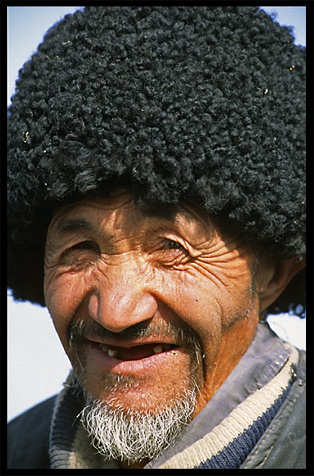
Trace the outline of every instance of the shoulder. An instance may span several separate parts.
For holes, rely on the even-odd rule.
[[[241,468],[272,469],[304,469],[306,466],[306,363],[306,353],[298,350],[299,360],[293,371],[293,383],[285,401],[277,415]]]
[[[276,419],[277,432],[277,437],[273,445],[267,461],[264,465],[263,469],[273,468],[274,467],[286,469],[287,468],[304,469],[306,466],[306,379],[305,356],[305,352],[299,351],[299,362],[295,370],[295,380],[287,397],[286,401]]]
[[[49,458],[48,454],[49,446],[49,438],[52,415],[56,399],[55,395],[28,410],[11,421],[8,425],[7,441],[8,455],[8,468],[13,469],[21,468],[26,469],[44,468],[49,466]]]

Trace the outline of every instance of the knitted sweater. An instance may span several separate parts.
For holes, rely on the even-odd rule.
[[[172,446],[167,449],[156,459],[148,463],[144,469],[192,469],[305,468],[305,360],[304,353],[283,342],[272,333],[266,324],[260,324],[254,341],[239,363],[204,409],[196,417]],[[67,382],[64,388],[58,396],[32,409],[9,424],[8,468],[96,469],[119,469],[117,461],[105,461],[93,448],[85,431],[76,417],[82,407]],[[28,441],[27,426],[33,435],[33,442]],[[49,444],[47,427],[50,432]],[[43,429],[43,417],[46,422]],[[42,406],[46,409],[40,413]]]

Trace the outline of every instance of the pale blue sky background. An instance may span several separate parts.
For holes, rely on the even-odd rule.
[[[47,309],[28,303],[16,303],[8,295],[8,420],[12,418],[28,408],[59,391],[70,369],[70,365],[57,336]],[[72,13],[80,7],[30,7],[8,7],[8,104],[13,93],[18,71],[36,50],[48,28],[68,13]],[[276,317],[272,316],[269,320],[275,331],[283,338],[293,343],[300,348],[305,348],[305,321],[290,315],[282,315]],[[282,24],[294,26],[295,30],[296,44],[305,45],[306,34],[305,25],[305,7],[277,7],[262,7],[268,12],[274,11],[278,12],[277,21]]]

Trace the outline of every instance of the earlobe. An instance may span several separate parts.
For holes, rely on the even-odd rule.
[[[295,275],[305,267],[305,261],[295,256],[289,259],[266,264],[262,272],[262,282],[258,291],[260,300],[260,312],[264,311],[269,306],[278,298]]]

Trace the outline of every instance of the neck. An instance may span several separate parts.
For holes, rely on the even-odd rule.
[[[255,335],[259,319],[258,314],[254,312],[250,317],[241,319],[223,333],[218,351],[216,355],[214,363],[208,371],[206,382],[200,394],[197,406],[193,418],[202,410],[211,399],[218,389],[231,373],[249,347]]]

